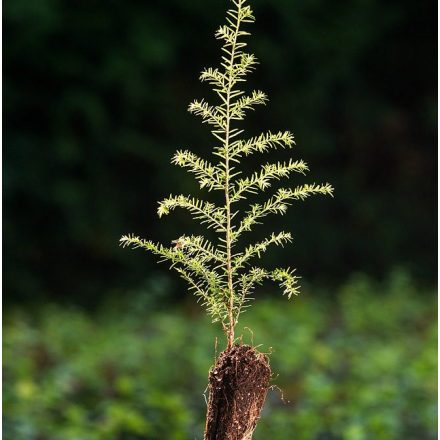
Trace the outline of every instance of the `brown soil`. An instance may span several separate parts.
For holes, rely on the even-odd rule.
[[[248,345],[236,345],[220,354],[215,365],[211,370],[209,376],[209,398],[205,434],[204,440],[251,440],[254,431],[267,394],[271,373],[267,357]]]

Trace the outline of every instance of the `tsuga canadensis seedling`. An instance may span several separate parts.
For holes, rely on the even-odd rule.
[[[256,263],[271,245],[282,246],[292,241],[292,233],[283,231],[275,232],[240,250],[241,239],[268,215],[285,214],[290,204],[316,194],[333,196],[333,188],[330,184],[300,183],[279,188],[270,195],[271,183],[295,175],[305,175],[309,166],[302,160],[294,157],[287,160],[263,163],[260,168],[249,175],[244,175],[239,166],[246,157],[256,154],[270,155],[271,151],[278,149],[294,150],[295,142],[291,131],[269,131],[246,138],[240,124],[247,112],[268,102],[267,94],[257,89],[249,93],[242,90],[248,74],[252,72],[258,63],[254,54],[246,52],[246,40],[250,35],[246,27],[255,20],[247,0],[231,0],[232,5],[226,15],[226,23],[218,28],[214,36],[222,43],[220,66],[206,68],[201,72],[200,80],[210,85],[218,98],[215,104],[203,99],[195,99],[187,109],[212,127],[213,145],[210,157],[201,157],[186,149],[177,150],[171,162],[193,174],[200,187],[209,192],[218,191],[222,193],[222,203],[218,204],[186,194],[171,195],[160,202],[157,211],[160,218],[177,208],[184,208],[199,222],[216,233],[218,239],[212,242],[202,235],[180,235],[168,246],[130,234],[120,238],[121,245],[148,250],[170,265],[188,284],[190,290],[199,298],[214,322],[220,322],[227,338],[227,346],[210,373],[209,399],[205,439],[251,439],[266,395],[270,378],[270,370],[266,357],[249,346],[235,345],[235,327],[255,288],[266,280],[276,281],[289,300],[298,294],[298,277],[292,267],[265,268]],[[243,210],[247,197],[261,192],[267,197],[264,201],[251,203]]]

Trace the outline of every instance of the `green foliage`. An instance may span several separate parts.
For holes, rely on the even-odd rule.
[[[4,318],[3,435],[4,440],[127,440],[200,439],[205,415],[205,401],[201,393],[205,386],[206,370],[213,363],[215,327],[207,325],[207,318],[192,306],[191,301],[185,306],[163,312],[152,309],[150,301],[152,291],[148,291],[137,298],[132,295],[121,302],[121,296],[95,314],[46,305],[32,312],[9,311]],[[264,409],[268,417],[262,417],[254,436],[256,440],[269,438],[274,440],[335,438],[343,440],[402,439],[434,440],[436,436],[437,366],[437,330],[435,289],[427,290],[414,285],[404,274],[397,273],[381,285],[359,275],[332,293],[327,301],[307,288],[295,303],[287,303],[272,296],[256,301],[247,323],[255,336],[246,328],[237,327],[245,342],[252,342],[267,352],[275,339],[284,341],[271,355],[271,365],[275,374],[274,383],[284,390],[284,404],[277,389],[270,391]]]
[[[234,329],[254,287],[267,279],[279,282],[284,292],[289,298],[298,292],[297,278],[291,268],[267,270],[256,266],[248,268],[250,259],[254,257],[260,258],[270,245],[283,245],[293,240],[290,233],[281,232],[249,246],[243,252],[236,249],[239,239],[264,217],[270,214],[284,214],[291,201],[304,199],[315,194],[333,195],[332,185],[302,185],[293,189],[281,188],[263,205],[253,204],[240,221],[237,202],[245,200],[247,196],[267,190],[275,180],[288,177],[293,173],[305,174],[309,167],[304,161],[291,159],[283,162],[267,163],[248,177],[240,177],[242,173],[238,168],[241,157],[256,153],[262,153],[279,148],[292,148],[295,143],[291,132],[263,133],[246,140],[238,138],[245,131],[235,126],[235,122],[243,120],[247,111],[268,101],[266,94],[256,89],[248,95],[238,87],[245,81],[246,75],[254,70],[257,63],[255,55],[243,51],[247,45],[244,39],[251,34],[242,29],[243,25],[254,21],[253,12],[244,0],[232,0],[233,6],[227,13],[227,24],[220,27],[214,36],[222,42],[221,67],[203,69],[199,79],[211,85],[219,100],[218,105],[212,105],[203,99],[193,101],[189,106],[188,111],[201,117],[204,123],[209,124],[216,143],[212,149],[217,161],[212,163],[187,150],[178,150],[171,162],[194,174],[201,188],[221,191],[224,195],[224,205],[219,205],[185,195],[171,195],[159,203],[158,216],[162,217],[178,207],[186,209],[198,220],[220,235],[216,244],[201,236],[184,236],[174,241],[175,247],[167,247],[130,235],[122,236],[121,241],[122,246],[140,247],[160,256],[162,261],[169,261],[171,265],[189,284],[190,288],[203,302],[214,321],[220,321],[228,333],[229,345],[233,343]]]

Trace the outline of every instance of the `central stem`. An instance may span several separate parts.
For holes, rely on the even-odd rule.
[[[234,332],[235,322],[233,310],[234,304],[234,297],[232,273],[232,237],[231,214],[231,209],[229,179],[230,179],[229,158],[230,126],[231,117],[230,115],[231,93],[233,85],[233,79],[232,68],[234,63],[236,43],[239,30],[240,20],[241,19],[237,18],[229,65],[229,72],[228,85],[226,97],[226,117],[225,140],[225,196],[226,218],[226,254],[227,259],[226,264],[229,297],[228,312],[229,325],[227,329],[227,347],[228,349],[232,348],[234,341]]]
[[[233,289],[232,270],[232,266],[231,262],[232,258],[231,253],[231,232],[232,234],[231,225],[231,215],[229,193],[229,186],[228,182],[229,176],[229,161],[227,156],[226,158],[226,188],[225,192],[226,210],[227,221],[226,236],[227,267],[227,268],[229,299],[228,311],[229,313],[229,326],[227,334],[228,340],[228,350],[232,347],[234,340],[234,329],[235,325],[233,312],[234,298]]]

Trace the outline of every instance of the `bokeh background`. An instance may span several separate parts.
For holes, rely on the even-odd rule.
[[[150,255],[118,248],[120,235],[130,232],[166,243],[196,228],[186,212],[179,211],[159,222],[156,202],[171,193],[189,193],[204,198],[192,177],[169,162],[177,148],[189,148],[208,158],[212,143],[208,128],[185,110],[192,98],[214,98],[210,89],[196,80],[201,68],[218,65],[219,45],[213,36],[230,2],[223,0],[118,1],[5,0],[3,4],[3,104],[4,374],[4,439],[19,440],[121,440],[202,438],[207,373],[215,355],[214,340],[218,336],[218,351],[224,346],[220,330],[212,325],[181,282]],[[335,2],[296,0],[254,0],[256,20],[249,46],[262,63],[249,80],[249,87],[263,89],[270,97],[269,105],[252,113],[243,125],[250,137],[264,129],[293,131],[297,144],[293,154],[309,162],[311,174],[292,183],[331,182],[335,188],[335,199],[315,197],[292,207],[286,216],[257,227],[254,238],[285,228],[293,232],[294,244],[267,254],[267,266],[287,261],[302,276],[303,294],[289,303],[270,284],[257,291],[254,309],[243,316],[239,334],[271,355],[275,385],[283,390],[284,402],[276,388],[270,394],[255,439],[432,439],[436,438],[436,374],[437,160],[436,3],[428,0],[355,0]],[[250,169],[266,158],[253,156],[245,164]],[[289,157],[285,151],[273,159]]]

